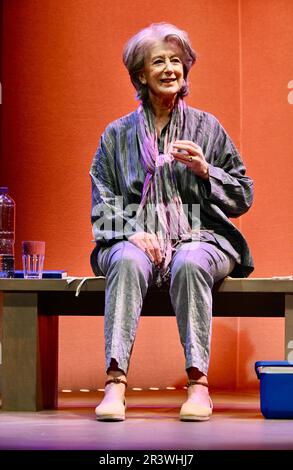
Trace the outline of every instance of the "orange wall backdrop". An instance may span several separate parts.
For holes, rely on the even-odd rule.
[[[292,163],[293,107],[290,103],[288,84],[293,78],[293,54],[292,49],[293,3],[289,0],[182,0],[179,5],[178,0],[114,0],[107,2],[100,0],[20,0],[3,0],[2,88],[3,98],[2,111],[0,185],[8,185],[17,205],[17,228],[16,237],[17,267],[20,268],[20,246],[23,239],[41,239],[46,241],[45,269],[66,269],[70,275],[91,275],[89,255],[92,248],[90,218],[90,187],[89,168],[101,134],[108,123],[136,108],[135,94],[121,59],[123,45],[131,35],[152,22],[167,21],[175,24],[188,32],[200,59],[190,74],[191,89],[188,104],[214,113],[227,129],[241,151],[250,175],[255,179],[256,197],[254,205],[249,213],[236,222],[251,243],[256,263],[255,277],[292,274],[293,259],[292,244]],[[214,388],[249,388],[257,385],[253,369],[254,361],[259,359],[278,359],[283,357],[283,321],[279,319],[237,319],[221,318],[214,320],[210,381]],[[142,318],[133,354],[129,377],[130,386],[162,386],[183,384],[185,380],[184,361],[174,318]],[[60,388],[96,388],[102,386],[104,379],[104,361],[103,318],[68,317],[60,319]]]

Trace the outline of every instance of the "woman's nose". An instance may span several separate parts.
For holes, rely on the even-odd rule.
[[[165,71],[170,72],[170,73],[173,72],[173,65],[171,61],[167,59],[165,65]]]

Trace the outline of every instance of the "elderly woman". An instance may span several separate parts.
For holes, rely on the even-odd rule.
[[[188,92],[188,73],[196,58],[186,33],[171,24],[159,23],[150,26],[137,33],[126,45],[123,58],[141,103],[136,111],[111,123],[102,135],[91,169],[92,185],[92,223],[96,245],[91,260],[95,275],[104,274],[107,279],[105,313],[105,345],[107,377],[104,398],[96,409],[97,420],[125,420],[125,399],[126,377],[143,301],[149,285],[168,283],[171,301],[175,312],[186,363],[188,396],[180,411],[180,420],[204,421],[212,415],[212,403],[209,395],[207,378],[210,354],[212,307],[212,286],[227,275],[245,277],[253,270],[253,262],[245,239],[228,218],[243,215],[251,206],[253,194],[253,182],[245,174],[246,170],[237,150],[227,133],[213,115],[187,106],[183,100]]]

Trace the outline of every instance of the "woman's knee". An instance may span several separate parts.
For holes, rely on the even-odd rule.
[[[143,251],[131,243],[127,241],[122,241],[123,244],[120,250],[115,255],[113,258],[113,263],[118,268],[133,274],[134,272],[142,274],[149,274],[151,267],[151,263]]]
[[[190,256],[182,257],[176,260],[172,267],[172,277],[178,276],[183,277],[189,277],[191,275],[196,277],[203,274],[210,274],[211,266],[207,258],[199,255],[195,257]]]

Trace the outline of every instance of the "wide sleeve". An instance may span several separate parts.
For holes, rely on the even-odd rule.
[[[246,176],[246,169],[238,151],[227,133],[218,121],[214,120],[213,125],[211,130],[212,140],[209,144],[209,153],[212,158],[207,158],[209,169],[209,178],[202,186],[202,196],[215,204],[229,217],[237,217],[245,213],[250,207],[253,201],[253,180],[248,176]]]
[[[91,220],[94,239],[101,244],[127,239],[132,234],[139,229],[134,213],[131,206],[125,206],[125,199],[121,193],[119,181],[119,173],[115,171],[115,151],[116,143],[115,130],[109,126],[101,137],[97,151],[94,157],[90,171],[92,186],[92,197]]]

